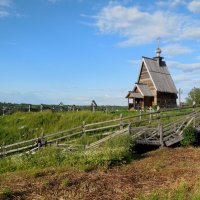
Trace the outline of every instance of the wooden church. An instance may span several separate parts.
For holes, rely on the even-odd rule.
[[[177,105],[176,101],[177,97],[177,90],[168,69],[165,61],[163,61],[163,57],[160,56],[161,52],[161,48],[157,48],[156,51],[157,56],[153,58],[142,57],[142,62],[137,83],[135,83],[133,90],[128,92],[126,98],[128,98],[128,108],[134,110],[142,109],[142,110],[146,107],[154,106],[158,105],[161,107],[165,107],[167,108],[172,107],[176,107]]]

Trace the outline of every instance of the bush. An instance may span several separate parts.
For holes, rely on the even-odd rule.
[[[4,199],[11,198],[13,193],[11,189],[9,188],[5,188],[1,194],[0,195],[0,200],[1,198]]]
[[[189,126],[185,128],[183,132],[183,137],[185,138],[181,141],[181,145],[183,146],[187,146],[194,145],[198,142],[198,136],[197,132],[195,128],[191,126]]]

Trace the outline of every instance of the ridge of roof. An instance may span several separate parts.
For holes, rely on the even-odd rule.
[[[149,59],[155,61],[156,61],[157,58],[165,59],[163,58],[165,57],[155,57],[151,58],[144,56],[142,56],[142,58]]]
[[[155,59],[154,58],[150,58],[148,57],[142,56],[142,58],[150,59],[155,61]]]
[[[135,84],[140,85],[148,85],[144,83],[137,83],[139,82],[135,83]]]
[[[166,62],[162,63],[164,64],[161,68],[159,65],[156,61],[157,60],[148,59],[144,60],[144,62],[150,77],[153,83],[156,90],[158,91],[172,93],[177,93],[177,90],[166,64]],[[152,62],[153,61],[155,62]]]

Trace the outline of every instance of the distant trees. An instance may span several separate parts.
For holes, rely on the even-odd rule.
[[[195,100],[196,105],[200,105],[200,88],[198,88],[194,87],[188,94],[188,97],[186,98],[186,102],[188,105],[192,105]]]

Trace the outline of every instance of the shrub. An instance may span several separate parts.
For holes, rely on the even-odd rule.
[[[61,185],[65,187],[70,185],[70,180],[67,178],[66,178],[62,180]]]
[[[9,188],[5,188],[0,195],[0,199],[2,196],[2,200],[3,199],[11,198],[13,193],[11,189]]]
[[[35,178],[41,177],[45,176],[45,172],[37,171],[33,171],[31,175]]]
[[[188,146],[196,144],[198,141],[198,136],[197,132],[195,128],[191,126],[189,126],[185,128],[183,132],[183,137],[185,138],[181,141],[181,145],[184,146]]]

